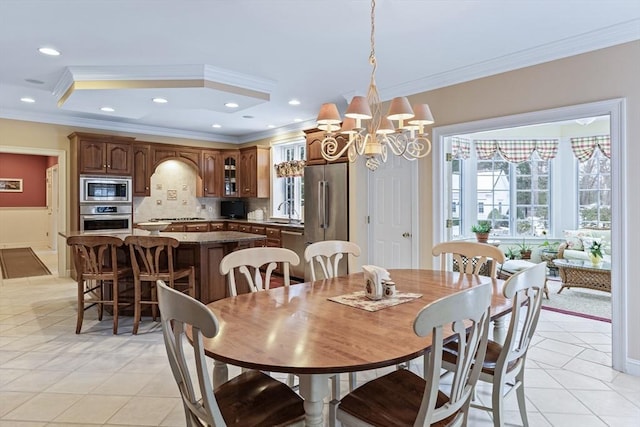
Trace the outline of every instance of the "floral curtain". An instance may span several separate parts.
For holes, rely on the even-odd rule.
[[[519,163],[530,160],[531,156],[535,150],[542,160],[550,160],[556,157],[559,142],[557,139],[543,140],[473,140],[479,160],[487,160],[493,158],[497,150],[503,159],[512,163]]]
[[[455,159],[468,159],[470,156],[470,148],[471,144],[470,140],[458,137],[451,137],[452,151],[452,157]]]
[[[607,158],[611,158],[611,144],[609,135],[603,135],[601,136],[580,137],[570,138],[571,148],[576,158],[582,163],[590,159],[593,155],[597,147]]]
[[[306,162],[303,160],[292,160],[273,165],[276,171],[277,177],[299,177],[303,176],[304,169]]]

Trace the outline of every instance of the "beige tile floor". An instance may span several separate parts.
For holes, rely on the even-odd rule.
[[[177,389],[170,372],[158,324],[147,319],[140,335],[131,336],[131,320],[125,319],[121,324],[119,336],[112,336],[110,318],[97,322],[95,309],[88,309],[82,334],[75,335],[75,281],[56,277],[56,253],[37,251],[55,275],[0,281],[0,426],[185,426],[184,417]],[[611,332],[609,324],[543,310],[535,341],[530,351],[526,376],[527,405],[530,426],[638,426],[640,417],[640,379],[611,370]],[[522,425],[514,397],[507,400],[506,425]],[[485,412],[473,409],[469,426],[492,426],[491,417]],[[482,403],[490,402],[490,388],[481,384],[477,395]],[[377,370],[358,374],[358,380],[363,381],[387,371]],[[347,388],[346,376],[343,381],[343,390]]]

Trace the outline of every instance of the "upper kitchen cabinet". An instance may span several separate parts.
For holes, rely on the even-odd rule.
[[[305,130],[306,138],[306,157],[307,155],[306,164],[309,165],[321,165],[329,163],[348,162],[348,156],[346,152],[338,159],[333,162],[329,162],[325,160],[321,153],[322,140],[326,137],[326,131],[316,129]],[[337,135],[336,139],[338,143],[339,150],[342,149],[348,140],[344,135]]]
[[[238,197],[238,165],[239,151],[226,151],[222,153],[222,186],[221,193],[223,197]]]
[[[133,197],[141,197],[150,196],[150,180],[153,172],[151,169],[150,148],[150,144],[137,142],[133,144]]]
[[[240,191],[239,196],[243,197],[266,198],[270,196],[270,151],[269,147],[264,147],[257,146],[253,147],[240,149],[239,173]]]
[[[201,163],[202,167],[203,195],[205,197],[220,197],[221,193],[221,181],[222,177],[221,170],[221,157],[218,151],[203,150]]]
[[[200,149],[185,147],[187,146],[175,146],[160,144],[155,144],[151,146],[152,169],[154,170],[157,165],[163,161],[168,160],[177,160],[182,161],[194,167],[199,174],[201,170],[201,155],[202,151]]]
[[[94,174],[101,175],[105,174],[127,176],[131,176],[133,168],[132,143],[135,138],[79,133],[75,132],[68,136],[72,145],[72,153],[75,150],[78,156],[78,168],[79,174]]]

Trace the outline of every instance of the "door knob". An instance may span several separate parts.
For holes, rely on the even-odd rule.
[[[404,232],[402,235],[402,237],[409,238],[407,237],[411,237],[411,233],[407,232]]]

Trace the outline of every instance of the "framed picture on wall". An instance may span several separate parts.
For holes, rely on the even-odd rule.
[[[0,178],[0,192],[23,192],[23,180],[14,178]]]

